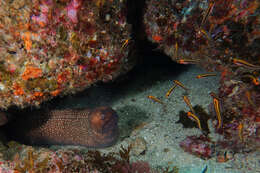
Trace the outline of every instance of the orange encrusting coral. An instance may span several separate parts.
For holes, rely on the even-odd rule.
[[[35,92],[34,95],[34,97],[42,97],[43,96],[43,92]]]
[[[26,50],[29,51],[30,50],[32,46],[32,42],[30,37],[31,37],[30,33],[28,32],[26,32],[25,35],[22,36],[22,38],[24,41]]]
[[[42,69],[40,68],[29,65],[30,66],[27,66],[23,74],[22,75],[22,79],[25,80],[31,79],[39,77],[43,76],[42,75]]]
[[[23,89],[19,84],[15,83],[14,82],[13,87],[12,85],[14,95],[18,96],[19,95],[23,95],[24,94],[24,90]]]
[[[50,92],[52,96],[56,96],[62,91],[59,89],[57,89],[55,90],[51,92]]]
[[[159,42],[163,40],[163,38],[159,35],[154,35],[152,38],[154,41]]]

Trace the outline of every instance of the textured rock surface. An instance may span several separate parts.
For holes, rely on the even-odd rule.
[[[160,1],[154,0],[148,0],[146,3],[146,8],[144,14],[144,20],[145,29],[148,39],[154,43],[158,43],[158,47],[162,50],[175,61],[184,64],[197,64],[211,71],[219,70],[223,70],[223,67],[233,68],[237,65],[234,63],[233,58],[238,58],[259,66],[259,51],[260,46],[259,42],[260,36],[260,30],[259,26],[260,22],[259,8],[260,4],[257,0],[248,1],[230,0],[224,2],[220,0],[212,1],[206,1],[196,0],[192,1],[184,0],[164,0]],[[191,60],[189,61],[182,61],[184,60]]]
[[[0,0],[0,104],[0,108],[7,108],[12,105],[23,107],[37,105],[58,95],[64,95],[80,91],[98,81],[106,81],[113,80],[116,76],[129,70],[132,66],[132,61],[128,58],[130,46],[127,44],[130,37],[131,26],[126,23],[126,5],[124,1],[116,0],[112,1],[76,0],[64,0],[60,1],[50,0],[37,0],[33,1],[29,0],[16,1]]]
[[[100,107],[92,110],[88,109],[78,109],[56,110],[45,111],[43,110],[37,110],[26,115],[15,115],[18,117],[4,127],[8,137],[14,140],[19,141],[26,144],[35,145],[48,145],[52,144],[56,145],[60,144],[69,145],[80,145],[88,147],[102,147],[109,146],[116,142],[119,133],[117,124],[118,118],[116,112],[109,107]]]

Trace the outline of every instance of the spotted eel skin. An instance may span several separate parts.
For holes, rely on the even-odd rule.
[[[88,147],[101,148],[110,146],[115,143],[117,139],[119,134],[118,125],[118,117],[116,112],[112,108],[108,107],[100,107],[93,109],[70,109],[56,110],[58,109],[50,110],[38,110],[30,112],[29,115],[25,116],[16,117],[12,122],[5,124],[4,130],[8,137],[12,139],[28,145],[78,145]]]

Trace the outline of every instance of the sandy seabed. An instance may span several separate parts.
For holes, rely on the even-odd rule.
[[[198,105],[202,106],[206,111],[212,100],[209,94],[212,91],[217,93],[219,85],[218,83],[220,75],[201,79],[196,79],[196,75],[207,72],[193,65],[182,66],[170,61],[160,63],[153,61],[135,69],[127,75],[113,83],[103,85],[103,84],[95,86],[78,95],[66,98],[60,103],[60,107],[92,107],[105,105],[110,106],[118,112],[119,118],[120,137],[118,142],[114,146],[100,150],[103,152],[118,151],[122,145],[127,146],[138,137],[144,138],[146,145],[146,149],[144,154],[132,157],[133,160],[143,160],[148,162],[154,167],[158,167],[177,166],[179,169],[179,173],[201,173],[203,169],[207,166],[207,173],[260,173],[260,155],[259,150],[253,153],[241,154],[235,154],[232,159],[224,163],[220,163],[216,162],[216,156],[208,160],[204,160],[185,152],[179,147],[179,143],[187,136],[192,135],[200,135],[201,131],[197,128],[183,128],[182,124],[176,124],[179,118],[179,110],[189,111],[189,109],[182,99],[183,94],[187,94],[190,99],[193,106]],[[175,89],[169,98],[165,98],[166,93],[173,84],[173,80],[178,80],[191,90],[187,92],[179,87]],[[146,97],[152,95],[163,101],[164,105],[154,102]],[[159,55],[153,55],[157,58],[160,59]]]

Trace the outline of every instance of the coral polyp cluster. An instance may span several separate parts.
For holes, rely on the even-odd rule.
[[[69,0],[57,1],[53,0],[33,1],[26,0],[18,1],[19,0],[12,1],[0,0],[0,94],[1,98],[0,103],[0,108],[7,108],[12,105],[23,107],[30,105],[37,105],[58,95],[64,95],[82,90],[89,86],[97,81],[108,81],[123,73],[131,68],[130,61],[128,57],[130,45],[121,46],[130,39],[130,33],[131,29],[130,25],[126,23],[126,6],[125,2],[117,0],[113,1],[97,1]]]

